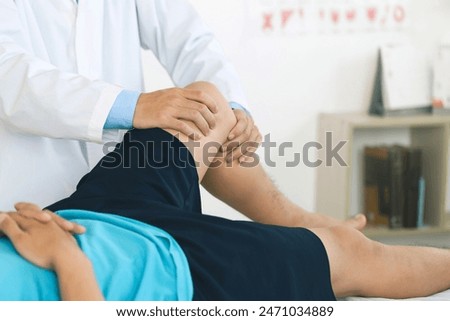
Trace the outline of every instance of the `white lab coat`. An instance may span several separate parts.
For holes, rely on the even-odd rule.
[[[141,48],[152,50],[171,76],[175,84],[181,87],[199,79],[214,82],[228,99],[246,104],[235,71],[223,55],[220,47],[191,6],[183,0],[78,0],[45,0],[0,0],[0,210],[9,210],[16,201],[32,201],[44,206],[69,195],[74,191],[77,182],[89,169],[87,142],[102,142],[105,137],[103,127],[111,106],[122,89],[143,91],[143,80],[141,64]],[[102,145],[96,147],[101,151]]]

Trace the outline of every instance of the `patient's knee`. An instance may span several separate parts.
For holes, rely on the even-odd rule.
[[[224,104],[226,104],[226,100],[217,87],[213,84],[209,82],[202,81],[198,81],[191,84],[186,87],[187,89],[199,91],[199,95],[205,94],[209,96],[215,100],[218,105],[219,108],[223,107]]]
[[[219,90],[215,85],[209,82],[202,81],[198,81],[193,83],[186,87],[192,90],[197,90],[203,93],[208,95],[216,102],[218,109],[216,116],[217,121],[219,126],[223,126],[229,130],[237,123],[236,118],[229,104],[229,103]]]
[[[343,252],[348,254],[351,256],[355,256],[360,257],[364,254],[372,253],[372,248],[375,242],[367,238],[364,234],[357,230],[351,227],[343,226],[338,225],[330,228],[330,230],[332,237],[336,243],[336,245],[340,247]]]
[[[210,82],[204,81],[196,81],[198,82],[194,82],[187,86],[187,88],[194,89],[196,89],[208,92],[210,94],[214,94],[214,93],[218,94],[219,93],[220,95],[220,92],[214,84]]]

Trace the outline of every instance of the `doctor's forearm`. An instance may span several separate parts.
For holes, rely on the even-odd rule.
[[[2,127],[11,132],[17,132],[45,137],[71,139],[100,142],[103,135],[103,126],[113,103],[123,88],[101,81],[95,81],[78,74],[64,72],[53,65],[28,53],[11,39],[2,34],[0,29],[0,122]]]
[[[64,138],[91,141],[101,141],[103,133],[103,126],[110,110],[122,88],[100,81],[94,81],[80,75],[64,72],[52,65],[22,51],[20,47],[12,42],[0,41],[0,120],[6,128],[10,128],[13,131],[54,138]]]

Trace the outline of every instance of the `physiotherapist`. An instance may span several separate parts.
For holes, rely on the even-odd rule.
[[[230,134],[240,143],[250,140],[248,128],[254,125],[244,107],[247,103],[236,72],[224,55],[218,43],[192,7],[184,0],[0,0],[0,210],[12,209],[15,202],[26,200],[45,206],[71,194],[80,178],[89,171],[89,164],[95,164],[102,155],[103,142],[119,139],[120,129],[161,127],[174,129],[189,135],[206,135],[214,126],[215,101],[201,92],[181,89],[194,81],[208,81],[216,85],[234,110],[238,123]],[[170,75],[177,88],[145,93],[141,61],[141,49],[151,50]],[[188,127],[181,120],[190,120],[196,126]]]

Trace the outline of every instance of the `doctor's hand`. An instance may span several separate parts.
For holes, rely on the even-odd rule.
[[[242,110],[237,109],[233,111],[237,120],[235,127],[231,130],[228,136],[227,141],[221,148],[226,154],[225,160],[230,163],[236,160],[241,163],[254,161],[254,154],[261,143],[262,137],[251,116]]]
[[[42,223],[53,221],[62,229],[73,234],[81,234],[85,232],[85,228],[82,226],[73,222],[67,220],[52,212],[47,210],[43,210],[35,204],[23,202],[15,204],[14,206],[18,214],[26,218],[34,219]],[[7,214],[16,214],[16,212],[11,212]],[[0,237],[2,234],[0,230]]]
[[[215,127],[216,121],[214,114],[218,112],[218,108],[214,99],[204,92],[197,90],[178,88],[172,88],[153,92],[141,94],[137,103],[133,121],[133,127],[141,129],[159,127],[159,128],[175,130],[193,139],[198,139],[209,134],[209,131]],[[192,122],[194,126],[189,126],[186,121]]]

